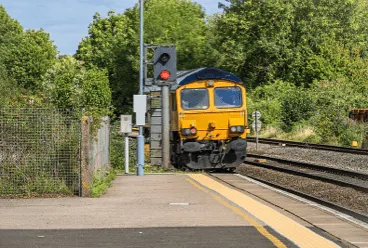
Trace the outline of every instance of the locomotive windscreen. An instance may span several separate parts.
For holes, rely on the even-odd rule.
[[[190,110],[199,109],[206,109],[209,107],[209,103],[208,90],[206,89],[185,89],[181,91],[181,102],[182,108],[187,110],[192,109]]]
[[[230,108],[235,107],[240,107],[242,104],[242,98],[241,89],[238,87],[223,87],[221,88],[215,88],[215,106],[218,107]]]

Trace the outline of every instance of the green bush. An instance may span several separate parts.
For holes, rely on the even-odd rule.
[[[125,139],[124,135],[120,132],[120,125],[118,121],[115,122],[111,124],[111,139],[110,158],[111,164],[114,169],[123,171],[125,167]],[[130,139],[129,144],[129,163],[130,171],[135,171],[136,167],[137,159],[137,155],[136,140],[134,139]]]
[[[291,131],[293,126],[297,123],[307,120],[314,114],[316,108],[315,105],[314,100],[311,96],[308,91],[302,88],[295,88],[288,91],[284,96],[281,103],[281,120],[283,123],[282,128],[286,131]]]
[[[281,102],[285,95],[287,91],[295,88],[295,86],[287,82],[278,80],[273,83],[261,86],[258,87],[249,93],[247,95],[248,119],[252,119],[251,113],[257,110],[260,111],[262,115],[261,120],[265,125],[270,124],[278,126],[281,121]]]
[[[335,80],[316,82],[310,90],[314,96],[316,103],[316,113],[310,120],[311,125],[313,125],[317,134],[321,137],[323,143],[333,143],[347,146],[351,145],[351,141],[356,140],[362,142],[364,130],[361,125],[354,122],[348,118],[350,108],[358,108],[368,106],[368,99],[365,87],[343,78]]]
[[[107,190],[112,185],[112,181],[116,178],[116,172],[112,167],[110,170],[106,172],[102,171],[98,171],[95,173],[93,183],[91,189],[91,196],[94,197],[98,197],[104,194]]]

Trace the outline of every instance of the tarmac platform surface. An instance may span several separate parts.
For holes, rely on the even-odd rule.
[[[287,217],[277,213],[269,207],[256,202],[252,202],[239,192],[215,181],[206,175],[192,174],[193,175],[177,174],[173,175],[147,175],[143,177],[129,176],[118,176],[113,185],[102,198],[80,198],[76,197],[45,199],[0,199],[0,247],[184,247],[307,247],[340,247],[339,245],[297,222]],[[306,237],[299,243],[289,234]],[[267,223],[269,219],[272,225],[272,229]],[[261,215],[262,220],[257,218],[257,214]]]

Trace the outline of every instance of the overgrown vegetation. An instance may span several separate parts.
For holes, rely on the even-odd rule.
[[[107,71],[96,67],[87,67],[71,56],[58,56],[57,48],[50,39],[50,35],[43,30],[24,30],[20,23],[9,16],[4,7],[0,5],[0,86],[1,90],[0,107],[0,192],[10,194],[21,194],[48,193],[68,194],[79,193],[78,179],[80,166],[78,158],[79,151],[80,119],[83,115],[91,116],[94,120],[92,128],[96,130],[98,126],[100,117],[110,115],[111,93]]]
[[[116,171],[124,173],[125,171],[125,138],[123,134],[119,132],[120,128],[118,121],[111,126],[111,138],[110,157],[111,165]],[[132,175],[136,173],[137,159],[137,144],[135,138],[129,138],[129,171]],[[145,173],[161,173],[166,172],[164,169],[158,166],[151,165],[149,162],[150,156],[149,150],[145,148],[145,165],[144,169]]]
[[[46,194],[50,193],[65,194],[72,194],[78,192],[79,184],[78,180],[79,176],[79,168],[80,164],[77,158],[79,149],[79,122],[76,116],[65,111],[58,111],[47,109],[28,109],[0,108],[0,126],[1,134],[0,153],[1,157],[0,190],[0,194],[23,194],[30,195],[34,193]]]
[[[243,78],[249,92],[248,99],[249,115],[256,109],[263,113],[262,120],[267,130],[262,134],[299,140],[310,140],[316,142],[349,145],[355,140],[362,144],[366,125],[353,122],[348,118],[350,108],[363,108],[368,106],[368,24],[365,20],[368,15],[367,2],[362,0],[344,1],[272,1],[247,1],[229,0],[230,5],[224,8],[224,13],[213,18],[216,48],[218,52],[218,66],[237,73]]]
[[[120,126],[118,122],[115,122],[111,127],[111,136],[110,158],[111,164],[113,168],[119,171],[125,171],[125,138],[123,134],[118,130],[120,130]],[[137,156],[136,144],[136,140],[134,139],[130,139],[129,144],[129,170],[133,172],[134,171],[136,170]]]
[[[111,187],[113,181],[116,177],[117,173],[115,169],[111,168],[107,171],[99,171],[95,172],[93,183],[91,189],[91,196],[94,197],[99,197],[105,193],[109,187]]]

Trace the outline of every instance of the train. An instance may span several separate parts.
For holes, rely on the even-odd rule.
[[[171,164],[178,169],[201,170],[209,170],[218,169],[231,171],[244,162],[246,154],[248,128],[246,98],[246,89],[240,78],[233,74],[216,68],[202,68],[194,70],[178,72],[176,84],[170,87],[170,115],[171,120],[170,129],[170,156]]]
[[[352,109],[349,113],[349,117],[354,120],[357,121],[364,122],[368,123],[368,109],[366,108],[364,109]]]

